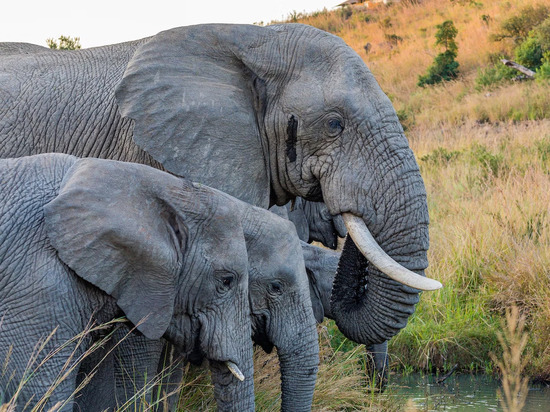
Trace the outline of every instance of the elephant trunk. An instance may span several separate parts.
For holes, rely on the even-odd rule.
[[[302,304],[301,308],[289,315],[282,310],[271,311],[280,315],[270,319],[270,336],[277,349],[281,371],[281,394],[282,400],[281,411],[310,411],[311,407],[319,363],[319,338],[317,332],[317,328],[309,300],[306,296],[300,295],[298,299]]]
[[[281,411],[310,411],[313,400],[313,396],[319,363],[319,348],[317,330],[313,325],[312,332],[302,339],[298,338],[299,344],[292,347],[277,349],[281,371],[281,390],[282,396]]]
[[[375,135],[380,145],[388,146],[381,151],[392,155],[385,159],[370,158],[370,167],[359,181],[348,173],[342,176],[342,180],[352,187],[352,192],[361,194],[354,202],[344,199],[332,209],[339,209],[348,229],[349,234],[345,242],[335,278],[331,296],[331,311],[340,330],[347,338],[366,345],[379,344],[392,337],[404,328],[419,299],[418,290],[434,290],[442,287],[439,282],[424,277],[424,270],[427,266],[428,232],[428,214],[425,188],[415,160],[401,133],[386,134],[381,131]],[[386,126],[394,130],[398,126]]]
[[[217,411],[254,411],[254,397],[253,368],[252,353],[243,356],[243,361],[237,366],[245,379],[237,378],[235,371],[231,371],[228,367],[227,362],[210,361],[210,367],[212,375],[212,381],[214,385],[214,395],[217,402]]]
[[[390,279],[372,265],[356,247],[351,237],[347,237],[345,242],[334,283],[331,299],[331,307],[336,323],[343,334],[351,340],[368,345],[381,343],[397,334],[406,325],[408,318],[414,311],[415,305],[419,299],[417,290],[404,286],[398,282]]]

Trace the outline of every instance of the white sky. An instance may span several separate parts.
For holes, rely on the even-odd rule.
[[[311,12],[325,8],[329,10],[344,0],[175,0],[4,0],[0,10],[0,42],[27,42],[46,46],[46,38],[57,39],[60,35],[79,37],[83,48],[116,43],[143,38],[174,27],[203,23],[253,23],[262,21],[268,23],[273,20],[282,20],[292,12]]]

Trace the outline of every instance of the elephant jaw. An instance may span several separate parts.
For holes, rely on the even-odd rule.
[[[382,250],[368,229],[362,218],[356,216],[350,213],[342,213],[342,217],[349,234],[357,247],[369,262],[370,262],[382,272],[392,279],[405,285],[424,291],[430,291],[439,289],[443,286],[439,281],[419,275],[413,272],[399,264]]]

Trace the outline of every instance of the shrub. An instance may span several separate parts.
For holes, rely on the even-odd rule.
[[[76,50],[81,49],[80,41],[80,37],[73,37],[61,35],[58,40],[51,38],[49,38],[45,41],[50,49],[63,50]]]
[[[482,69],[478,69],[476,80],[476,88],[478,91],[484,88],[489,87],[494,85],[498,85],[506,81],[514,78],[517,74],[516,70],[503,64],[499,63],[495,63],[494,65]]]
[[[443,147],[439,147],[430,153],[423,156],[419,159],[423,162],[429,163],[433,165],[438,166],[448,164],[452,161],[458,158],[461,152],[454,150],[450,151]]]
[[[435,59],[433,65],[428,68],[428,73],[423,76],[419,76],[418,86],[422,87],[454,79],[458,76],[458,71],[459,63],[455,61],[456,54],[450,51],[439,54]]]
[[[549,8],[544,5],[540,4],[535,7],[531,6],[527,6],[520,11],[519,15],[511,17],[502,23],[501,28],[503,32],[493,35],[492,40],[499,41],[505,38],[512,38],[516,43],[520,43],[527,38],[530,31],[536,26],[542,23],[550,14]]]
[[[537,68],[535,78],[538,80],[546,80],[550,79],[550,51],[546,51],[548,52],[545,52],[541,60],[541,66]]]
[[[384,36],[387,42],[389,42],[392,46],[396,46],[403,41],[403,38],[395,34],[385,34]]]
[[[539,41],[536,36],[531,35],[515,49],[515,58],[518,63],[531,69],[534,70],[540,66],[543,54],[543,50],[541,45]]]
[[[455,61],[458,48],[454,39],[458,32],[454,24],[451,20],[447,20],[440,25],[436,26],[438,30],[435,35],[436,39],[436,45],[444,46],[446,50],[435,57],[433,65],[428,68],[428,72],[425,76],[420,76],[417,84],[421,87],[455,79],[458,75],[458,71],[459,63]]]

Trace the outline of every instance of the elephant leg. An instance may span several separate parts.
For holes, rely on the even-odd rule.
[[[113,350],[116,341],[110,340],[100,348],[96,350],[82,362],[79,373],[77,377],[77,386],[84,385],[75,398],[74,411],[88,411],[86,412],[112,411],[116,409],[116,390],[114,371],[115,364],[113,356],[108,353]],[[88,382],[83,381],[88,378]],[[91,373],[93,374],[90,380]]]
[[[375,390],[380,392],[384,391],[388,380],[389,366],[389,362],[387,348],[388,343],[386,341],[380,344],[374,344],[366,348],[367,356],[367,373],[369,377],[371,377]]]

